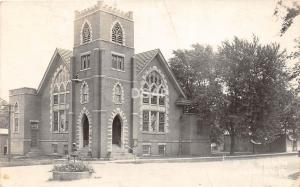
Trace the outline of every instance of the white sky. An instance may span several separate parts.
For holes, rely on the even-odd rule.
[[[294,24],[282,39],[279,35],[280,24],[272,14],[276,5],[276,0],[156,0],[108,0],[103,2],[110,5],[117,4],[118,8],[126,11],[131,10],[134,12],[135,28],[135,45],[136,53],[156,48],[160,48],[167,59],[172,57],[172,51],[179,48],[189,48],[192,43],[210,44],[215,47],[226,39],[231,39],[235,36],[250,39],[253,33],[260,37],[262,42],[279,42],[285,48],[292,51],[294,43],[293,39],[300,35],[300,21],[298,17]],[[0,1],[0,97],[8,100],[8,90],[20,87],[30,87],[37,88],[56,47],[63,48],[72,49],[73,45],[73,24],[74,10],[80,10],[93,5],[97,2],[89,0],[81,1]]]

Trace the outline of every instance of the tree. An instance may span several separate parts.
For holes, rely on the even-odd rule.
[[[299,127],[300,119],[300,100],[296,95],[292,95],[291,99],[290,97],[290,102],[288,106],[286,106],[281,115],[281,127],[284,134],[289,136],[293,136],[295,139],[299,137],[300,133],[300,125]]]
[[[287,6],[289,5],[284,4],[282,0],[281,0],[277,2],[277,5],[274,11],[274,15],[277,17],[279,17],[282,22],[280,32],[281,36],[290,28],[293,23],[295,18],[300,15],[300,6],[299,2],[293,1],[291,5]]]
[[[219,48],[218,59],[219,63],[222,67],[222,77],[226,90],[226,94],[225,98],[227,102],[223,104],[222,126],[229,134],[231,139],[230,154],[234,154],[235,142],[235,136],[249,136],[253,142],[259,142],[266,143],[272,141],[276,134],[280,133],[279,118],[276,116],[281,113],[281,109],[286,105],[287,85],[288,76],[285,70],[285,64],[286,56],[285,51],[281,51],[279,45],[274,43],[265,45],[260,44],[258,38],[254,36],[251,42],[235,37],[232,42],[224,41]]]
[[[190,50],[179,50],[173,51],[174,57],[169,60],[169,63],[179,83],[183,89],[188,98],[192,103],[189,109],[199,114],[202,122],[213,127],[215,126],[216,119],[219,112],[219,104],[222,100],[223,96],[222,90],[222,86],[220,82],[220,76],[216,60],[216,56],[211,46],[205,46],[198,44],[194,44]],[[211,141],[216,143],[220,142],[220,132],[217,128],[212,128],[211,134]]]

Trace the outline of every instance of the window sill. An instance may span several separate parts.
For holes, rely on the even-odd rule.
[[[88,102],[89,101],[85,102],[81,102],[81,104],[87,104]]]
[[[81,69],[80,72],[83,72],[91,69],[92,68],[88,68],[84,69]]]
[[[117,43],[119,42],[110,41],[111,43],[121,46],[125,46],[125,44],[121,43],[123,44]]]
[[[114,102],[114,104],[118,105],[122,105],[123,103],[124,102],[118,103],[120,102]]]
[[[154,132],[142,131],[143,134],[147,134],[158,135],[164,135],[167,133],[165,132]]]
[[[121,72],[125,72],[125,70],[123,70],[112,68],[112,70]]]
[[[68,134],[70,132],[51,132],[54,134]]]

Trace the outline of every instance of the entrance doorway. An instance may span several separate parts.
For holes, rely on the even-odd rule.
[[[113,121],[112,128],[112,144],[117,145],[120,147],[121,147],[121,142],[122,144],[121,139],[121,120],[118,114],[114,119]]]
[[[82,120],[82,125],[83,141],[83,147],[87,147],[89,144],[89,122],[87,117],[84,113]]]

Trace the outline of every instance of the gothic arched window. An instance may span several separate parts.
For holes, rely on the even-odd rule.
[[[112,37],[111,35],[112,39],[112,43],[113,42],[120,44],[123,44],[123,31],[121,26],[120,23],[117,22],[117,24],[116,22],[112,28]]]
[[[153,70],[146,76],[144,85],[143,86],[142,90],[143,94],[142,105],[143,118],[142,131],[146,132],[163,133],[165,132],[165,125],[166,105],[165,101],[166,95],[166,87],[164,81],[163,81],[161,76],[157,71]]]
[[[85,43],[87,43],[91,41],[91,29],[88,23],[86,22],[85,22],[82,29],[82,41],[83,45]]]
[[[52,85],[53,90],[52,91],[52,104],[51,108],[52,116],[52,131],[56,133],[63,133],[68,131],[68,120],[69,98],[69,73],[66,67],[60,67],[60,69],[55,75]]]

